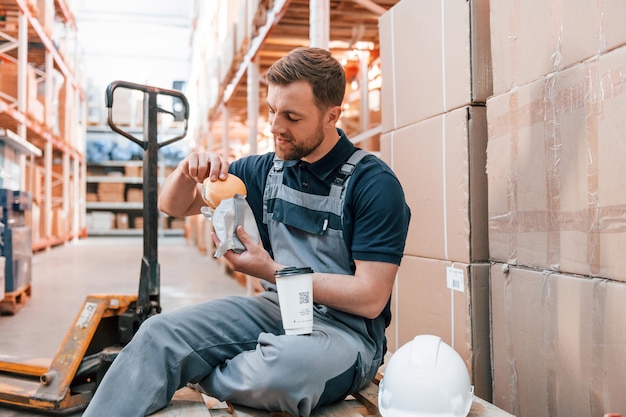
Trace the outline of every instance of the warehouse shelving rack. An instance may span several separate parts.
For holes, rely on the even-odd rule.
[[[143,161],[139,160],[117,161],[108,160],[97,163],[87,163],[87,194],[86,209],[88,218],[96,213],[112,214],[111,219],[115,224],[98,224],[94,221],[87,221],[87,232],[89,236],[142,236],[143,208],[142,193],[144,181],[141,172]],[[182,236],[184,232],[183,228],[173,227],[176,220],[160,212],[159,227],[159,234],[165,236]],[[116,188],[120,188],[115,198],[101,199],[101,188],[106,185],[111,185]],[[176,167],[160,163],[156,181],[161,184],[169,172]],[[128,222],[120,224],[119,219],[124,219]],[[104,216],[105,221],[108,216]]]
[[[11,187],[26,191],[32,195],[33,205],[32,216],[29,221],[33,231],[33,250],[43,250],[84,235],[85,168],[84,159],[85,137],[83,121],[86,117],[85,97],[76,65],[75,25],[73,16],[65,0],[0,0],[0,64],[10,73],[14,67],[14,84],[8,80],[0,84],[0,127],[14,134],[20,142],[30,145],[17,150],[14,162],[20,165],[20,177],[11,179]],[[5,146],[14,146],[4,139]]]

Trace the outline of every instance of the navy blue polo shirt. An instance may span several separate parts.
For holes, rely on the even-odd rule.
[[[395,175],[385,163],[375,156],[369,154],[356,167],[345,192],[344,218],[343,231],[347,247],[354,260],[389,262],[399,265],[403,254],[410,216],[401,185]],[[340,168],[356,148],[339,128],[340,140],[332,150],[322,159],[311,164],[300,160],[292,161],[285,161],[283,168],[283,184],[302,192],[321,195],[328,195],[332,183],[336,178]],[[233,162],[228,170],[242,179],[247,187],[247,200],[254,214],[264,246],[272,256],[272,251],[267,228],[263,221],[263,193],[268,173],[272,166],[275,154],[271,152],[263,155],[252,155]],[[355,270],[354,261],[351,269]]]

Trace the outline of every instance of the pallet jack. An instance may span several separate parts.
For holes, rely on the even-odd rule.
[[[111,129],[141,146],[143,150],[143,253],[138,291],[138,295],[94,294],[87,296],[55,356],[49,364],[42,364],[35,360],[19,362],[0,355],[0,405],[30,409],[52,414],[64,414],[81,410],[87,406],[99,383],[117,354],[132,338],[143,321],[152,315],[160,313],[160,269],[157,256],[158,220],[159,215],[157,203],[158,185],[158,152],[160,148],[185,137],[188,126],[189,107],[187,99],[181,92],[122,81],[114,81],[107,86],[106,93],[107,121]],[[143,92],[143,113],[144,117],[143,138],[139,139],[115,124],[112,114],[114,92],[118,87]],[[167,113],[182,122],[181,133],[174,137],[159,141],[158,134],[158,113]],[[157,105],[158,96],[169,96],[177,112],[165,110]]]

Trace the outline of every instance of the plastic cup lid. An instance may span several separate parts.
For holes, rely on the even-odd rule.
[[[314,272],[310,267],[286,267],[282,269],[275,272],[274,276],[277,277],[282,277],[294,275],[306,274],[310,274]]]

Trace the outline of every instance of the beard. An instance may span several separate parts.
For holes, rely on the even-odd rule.
[[[324,138],[323,125],[320,123],[314,133],[302,140],[296,140],[289,134],[285,135],[281,135],[281,139],[285,139],[289,142],[283,145],[279,145],[276,140],[276,136],[274,136],[275,152],[278,157],[283,160],[299,160],[309,155],[323,142]]]

